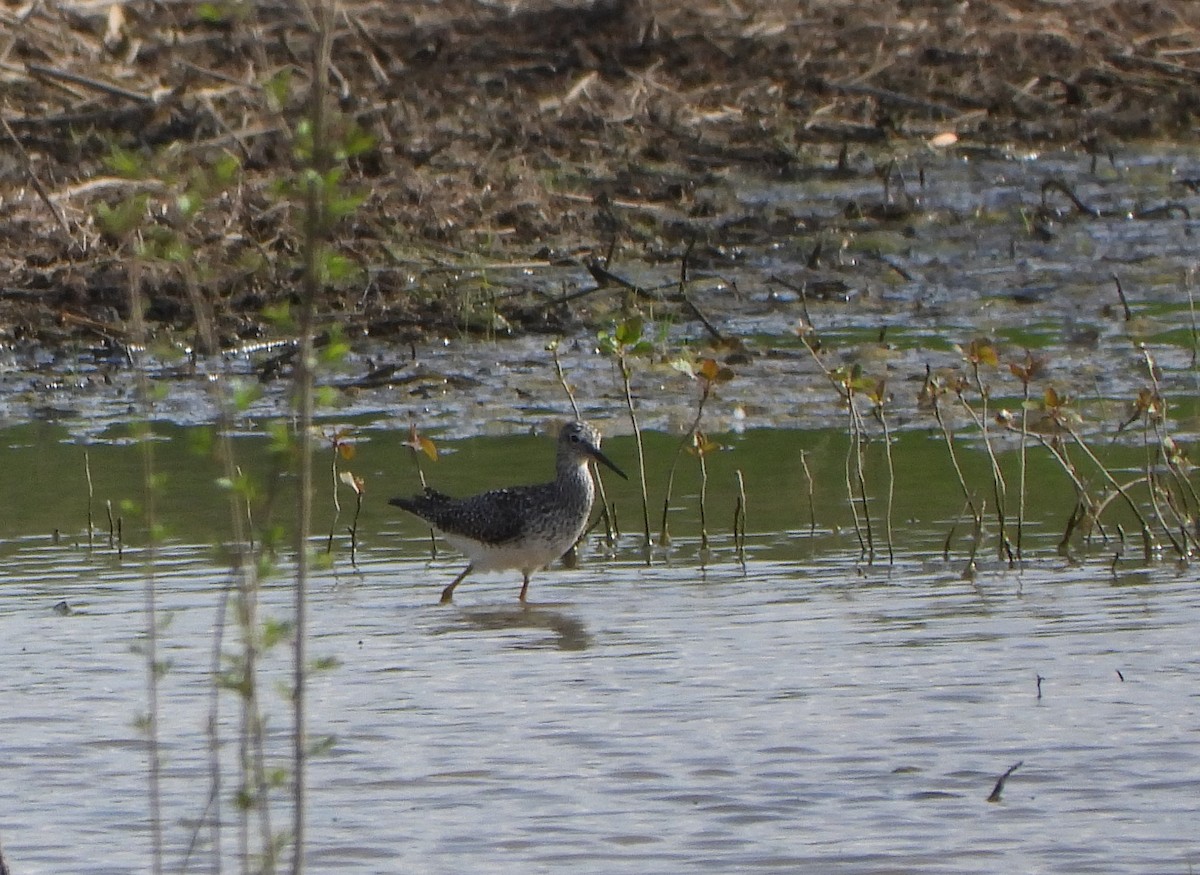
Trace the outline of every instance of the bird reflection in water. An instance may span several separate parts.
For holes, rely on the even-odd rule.
[[[457,611],[451,625],[446,629],[468,627],[478,631],[531,630],[544,630],[553,634],[549,638],[532,640],[524,639],[514,645],[517,649],[543,649],[552,648],[565,651],[582,651],[591,646],[591,638],[582,620],[549,605],[540,606],[529,604],[523,606],[474,607]]]

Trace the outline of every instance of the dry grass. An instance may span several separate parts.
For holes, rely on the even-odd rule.
[[[1200,5],[1190,0],[966,3],[724,0],[516,4],[512,9],[466,0],[374,4],[359,0],[340,4],[331,75],[344,121],[368,131],[376,146],[351,160],[347,184],[368,194],[365,203],[339,230],[340,247],[361,269],[360,279],[321,303],[325,315],[353,314],[381,334],[453,321],[453,282],[428,270],[469,258],[549,260],[575,258],[619,240],[629,257],[650,257],[695,232],[690,220],[710,220],[721,207],[693,197],[698,184],[729,167],[769,176],[801,175],[843,144],[873,144],[882,150],[950,130],[966,143],[1067,143],[1102,151],[1112,139],[1191,136],[1200,101]],[[182,228],[229,340],[262,332],[261,307],[289,296],[299,277],[297,206],[277,186],[293,169],[293,130],[304,113],[309,33],[297,7],[272,3],[29,3],[0,10],[0,140],[0,216],[5,232],[0,242],[0,331],[10,339],[60,340],[81,334],[119,336],[128,313],[123,250],[94,221],[97,202],[113,205],[143,192],[153,222],[179,225],[171,205],[195,169],[232,154],[242,166],[237,179]],[[165,264],[145,272],[152,321],[181,328],[193,324],[186,294],[176,270]],[[116,175],[105,159],[116,147],[144,158],[143,178]],[[514,316],[531,327],[555,327],[555,315],[536,307]],[[613,202],[638,205],[636,223],[613,213]]]

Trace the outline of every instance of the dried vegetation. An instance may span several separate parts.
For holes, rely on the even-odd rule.
[[[321,312],[380,336],[402,336],[461,322],[463,268],[488,262],[554,264],[617,250],[625,260],[676,258],[697,238],[715,252],[736,235],[779,233],[770,227],[742,228],[727,206],[698,195],[707,180],[732,170],[775,179],[836,170],[839,148],[895,149],[952,131],[960,144],[1066,143],[1101,152],[1115,139],[1191,136],[1200,105],[1200,5],[1189,0],[1054,2],[775,2],[771,0],[528,2],[505,8],[471,0],[382,3],[340,3],[330,82],[338,100],[340,137],[358,142],[342,184],[365,198],[337,230],[338,249],[355,269],[328,287]],[[263,334],[262,311],[292,296],[300,271],[298,206],[281,181],[295,171],[297,133],[304,117],[311,38],[299,6],[275,3],[29,2],[0,10],[0,223],[0,333],[10,342],[120,336],[129,309],[127,263],[134,249],[96,217],[129,205],[182,236],[228,342]],[[166,257],[142,271],[152,322],[186,330],[195,321],[179,268]],[[510,324],[553,330],[581,314],[533,287],[506,289],[501,308]],[[196,174],[233,156],[237,172],[199,186]],[[180,195],[204,197],[204,208],[180,211]]]

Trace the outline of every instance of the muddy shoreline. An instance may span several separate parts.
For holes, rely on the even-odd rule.
[[[1034,2],[901,4],[801,3],[682,4],[609,0],[584,4],[527,3],[505,8],[458,0],[441,4],[340,4],[332,56],[335,134],[349,156],[340,184],[349,204],[331,236],[338,262],[321,301],[321,319],[375,339],[411,341],[434,334],[561,333],[648,304],[696,318],[682,302],[610,284],[643,266],[676,263],[716,271],[744,260],[747,251],[781,244],[802,250],[819,266],[823,239],[871,232],[913,220],[916,205],[900,195],[891,168],[931,149],[970,157],[1008,148],[1069,148],[1105,163],[1131,139],[1187,140],[1200,102],[1200,7],[1188,2],[1114,2],[1086,10]],[[293,298],[300,273],[301,215],[293,187],[307,102],[311,38],[302,16],[289,5],[80,4],[9,8],[0,47],[5,149],[0,154],[0,271],[0,340],[10,344],[128,343],[132,253],[145,252],[136,273],[152,332],[165,338],[194,330],[196,306],[212,308],[223,346],[288,335],[276,313]],[[748,209],[744,202],[713,193],[732,174],[769,184],[856,178],[880,190],[872,204],[847,203],[843,217]]]

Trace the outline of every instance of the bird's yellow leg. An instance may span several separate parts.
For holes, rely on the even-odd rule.
[[[440,600],[440,604],[446,604],[451,603],[454,590],[473,570],[473,565],[469,564],[455,579],[452,583],[447,586],[443,591]]]

